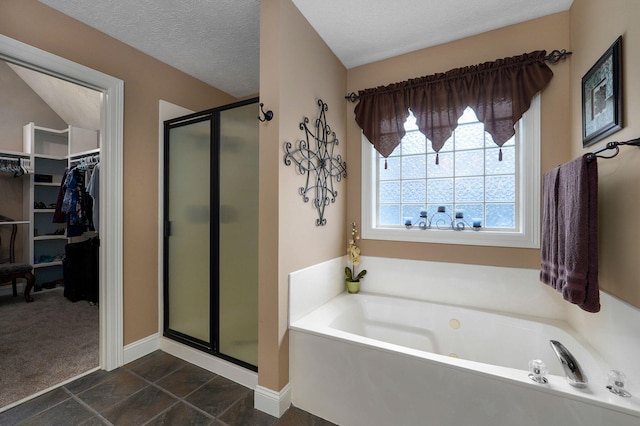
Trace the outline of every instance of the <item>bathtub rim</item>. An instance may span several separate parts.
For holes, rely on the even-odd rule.
[[[612,410],[640,418],[640,401],[634,393],[631,398],[624,398],[614,395],[605,388],[606,382],[602,377],[594,377],[587,372],[589,379],[588,388],[580,389],[570,386],[563,376],[547,375],[548,384],[538,384],[529,379],[526,370],[500,366],[422,351],[358,335],[334,328],[329,326],[330,320],[320,325],[314,317],[324,306],[338,299],[359,296],[349,294],[345,291],[289,324],[289,330],[360,347],[372,350],[395,354],[404,358],[418,359],[441,367],[464,371],[485,378],[526,388],[533,391],[542,392],[584,403],[593,404],[604,409]],[[431,303],[530,320],[535,319],[553,326],[561,325],[563,329],[573,330],[567,321],[489,310],[461,306],[375,293],[361,292],[365,296],[373,296]],[[572,334],[580,343],[590,347],[587,341],[574,331]]]

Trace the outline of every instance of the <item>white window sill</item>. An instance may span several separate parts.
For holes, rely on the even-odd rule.
[[[482,230],[476,231],[469,229],[461,231],[434,229],[428,229],[424,230],[419,228],[406,229],[397,227],[389,228],[378,227],[376,228],[363,226],[362,233],[362,239],[431,243],[488,246],[493,246],[523,248],[539,248],[539,236],[535,235],[518,232],[513,232]]]

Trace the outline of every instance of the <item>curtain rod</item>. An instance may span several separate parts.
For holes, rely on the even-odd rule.
[[[558,62],[567,58],[567,57],[573,53],[564,49],[560,50],[554,50],[544,57],[544,60],[554,64]],[[344,98],[353,103],[354,103],[359,99],[359,95],[355,92],[351,92]]]
[[[621,145],[625,145],[636,146],[640,148],[640,138],[636,138],[628,141],[622,142],[612,141],[614,142],[609,142],[603,147],[591,153],[586,154],[588,163],[598,158],[608,159],[617,156],[620,150],[619,147]],[[616,151],[611,155],[605,156],[597,155],[600,153],[607,150],[611,150],[612,149]]]

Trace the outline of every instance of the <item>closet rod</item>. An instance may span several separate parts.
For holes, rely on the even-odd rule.
[[[83,156],[73,158],[69,161],[72,163],[92,161],[99,161],[100,159],[100,155],[99,153],[95,153],[93,154],[87,154]]]
[[[609,142],[603,147],[591,153],[586,154],[588,162],[592,161],[598,158],[608,159],[617,156],[620,150],[619,147],[621,145],[627,145],[640,147],[640,138],[636,138],[628,141],[620,142],[615,141]],[[597,154],[607,150],[616,150],[612,155],[602,156]]]

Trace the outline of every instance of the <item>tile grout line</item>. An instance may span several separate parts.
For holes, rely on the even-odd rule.
[[[220,416],[214,416],[189,402],[185,399],[218,377],[223,377],[218,374],[212,372],[208,372],[214,375],[211,378],[201,385],[181,398],[156,383],[183,368],[184,368],[189,364],[186,364],[161,377],[154,382],[152,382],[134,371],[127,368],[125,369],[135,376],[158,388],[162,391],[177,399],[181,402],[210,418],[214,420],[219,420],[218,417]],[[238,401],[236,401],[230,405],[233,406]],[[147,362],[140,364],[142,365]],[[173,407],[174,403],[171,407]]]
[[[109,380],[109,376],[108,374],[100,378],[102,379],[98,381],[87,388],[82,390],[78,392],[77,393],[70,390],[67,386],[75,382],[68,383],[62,386],[66,391],[73,395],[77,395],[88,391],[100,385]],[[82,378],[78,380],[80,380],[89,376],[85,376]],[[111,372],[113,372],[117,371],[117,369],[116,369]],[[104,371],[102,370],[96,370],[99,371]]]
[[[243,396],[239,398],[228,407],[216,416],[217,417],[215,418],[219,420],[221,416],[222,416],[237,404],[245,398],[248,396],[246,395]],[[247,388],[249,393],[252,392],[250,391],[252,390]]]
[[[141,426],[147,425],[148,424],[165,413],[166,413],[172,409],[174,407],[180,403],[179,399],[178,401],[177,399],[175,402],[168,407],[157,414],[147,421],[142,424]]]
[[[216,421],[217,417],[210,414],[186,400],[186,398],[194,393],[216,378],[218,376],[216,375],[192,391],[187,394],[183,397],[179,397],[168,390],[157,384],[153,383],[154,386],[158,388],[162,391],[176,398],[178,401],[183,403],[193,409],[203,414],[207,417]]]
[[[143,378],[138,376],[140,378],[147,383],[139,389],[120,400],[104,408],[103,411],[107,411],[114,407],[115,406],[122,403],[130,398],[135,395],[141,392],[145,389],[149,387],[149,386],[154,384],[150,382]],[[98,411],[92,408],[92,410],[96,411],[97,412]],[[90,407],[89,405],[85,403],[86,405]]]
[[[122,368],[135,375],[151,383],[154,383],[165,378],[174,373],[188,366],[189,363],[179,358],[176,358],[182,362],[182,365],[170,371],[163,376],[158,378],[153,382],[145,378],[128,367],[125,364]],[[153,358],[140,363],[140,364],[136,366],[142,366],[147,364],[153,361]]]
[[[201,413],[212,420],[217,420],[217,418],[187,401],[184,399],[198,390],[219,376],[218,374],[212,373],[214,376],[204,383],[183,397],[182,398],[174,394],[157,383],[158,382],[163,379],[187,366],[189,364],[185,364],[165,375],[159,378],[154,382],[153,382],[125,366],[121,367],[131,374],[163,392],[177,399],[177,401],[169,407],[143,424],[146,424],[172,408],[176,405],[181,402]],[[133,394],[129,395],[125,400],[137,393],[146,388],[144,387]],[[152,360],[150,360],[140,365],[142,365]]]
[[[82,400],[76,395],[70,392],[69,390],[65,389],[65,390],[71,394],[71,399],[75,400],[77,402],[82,406],[87,409],[105,423],[110,426],[114,425],[109,421],[96,410],[88,404]]]
[[[39,411],[29,415],[23,419],[18,422],[18,424],[22,423],[29,419],[37,416],[71,399],[71,395],[70,397],[64,399]],[[68,394],[70,394],[62,385],[60,388]],[[2,413],[5,413],[20,406],[19,404],[18,406],[14,407],[11,409],[4,412]],[[27,403],[32,401],[34,400],[29,400],[31,401],[27,401]]]

